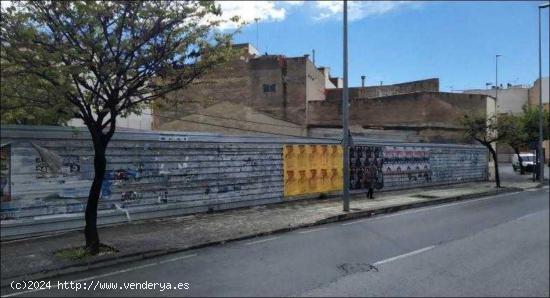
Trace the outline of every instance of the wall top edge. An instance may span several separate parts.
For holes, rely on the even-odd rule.
[[[201,142],[224,143],[269,143],[284,144],[288,143],[297,144],[301,143],[312,144],[341,144],[341,139],[336,138],[278,136],[259,136],[237,135],[226,135],[214,133],[190,132],[156,131],[141,131],[119,130],[113,137],[113,141],[151,141],[174,142]],[[45,140],[52,139],[89,140],[89,134],[86,128],[78,127],[42,126],[20,125],[0,125],[0,133],[3,145],[10,140],[18,139]],[[443,143],[422,143],[391,141],[382,140],[365,137],[353,137],[353,144],[358,145],[408,146],[436,147],[441,148],[458,148],[485,149],[482,145]]]

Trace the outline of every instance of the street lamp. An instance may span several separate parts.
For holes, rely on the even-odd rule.
[[[498,58],[503,55],[497,54],[495,56],[495,115],[497,115],[497,108],[498,94],[498,90],[499,86],[498,85]]]
[[[495,109],[493,117],[496,117],[492,120],[497,121],[497,117],[498,113],[497,108],[498,108],[497,104],[498,98],[498,88],[499,90],[498,81],[498,59],[501,55],[496,53],[495,58],[495,101],[494,107]],[[497,160],[492,161],[495,163],[495,170],[496,172],[497,164]],[[494,147],[495,152],[497,149],[497,145],[495,142]],[[498,130],[497,133],[498,135]]]
[[[343,90],[342,109],[343,145],[343,211],[348,212],[349,210],[349,186],[350,182],[349,165],[349,140],[348,117],[349,108],[348,97],[348,59],[347,24],[347,0],[343,0],[343,5]]]
[[[542,93],[542,53],[541,30],[542,32],[541,25],[541,9],[550,7],[550,3],[546,3],[538,6],[539,34],[539,95],[539,127],[538,150],[538,156],[537,161],[539,173],[539,179],[542,184],[544,181],[544,167],[542,163],[544,158],[543,155],[542,145],[543,139],[543,116]]]

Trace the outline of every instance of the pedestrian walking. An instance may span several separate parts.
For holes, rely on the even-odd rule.
[[[376,180],[377,170],[374,164],[370,164],[366,166],[364,180],[364,184],[368,189],[367,194],[367,198],[371,199],[375,198],[373,196]]]

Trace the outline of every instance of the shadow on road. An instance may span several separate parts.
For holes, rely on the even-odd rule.
[[[514,171],[511,163],[499,163],[499,171],[502,182],[519,182],[532,181],[533,177],[533,173],[531,172],[527,172],[523,175],[520,174],[519,171],[515,172]],[[545,180],[548,180],[549,176],[549,171],[548,166],[545,166],[545,175],[544,173]]]

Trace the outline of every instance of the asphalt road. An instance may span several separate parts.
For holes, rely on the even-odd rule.
[[[499,171],[500,177],[503,183],[503,186],[506,186],[506,182],[517,182],[532,181],[533,176],[533,172],[527,172],[523,175],[520,174],[519,171],[514,171],[511,163],[499,163]],[[545,172],[544,176],[547,181],[549,177],[549,168],[546,164],[544,167]]]
[[[549,191],[545,188],[405,211],[372,218],[331,224],[185,252],[64,277],[62,281],[78,281],[82,289],[76,291],[76,283],[69,289],[54,288],[32,292],[23,292],[21,296],[419,296],[549,296]],[[124,289],[130,282],[139,283],[140,288],[148,285],[149,289],[134,290]],[[161,283],[165,288],[169,282],[172,288],[178,286],[184,289],[160,291]],[[8,289],[2,289],[2,296],[19,294]],[[116,286],[117,290],[99,290],[107,285]],[[50,286],[57,286],[57,280],[52,280]]]

